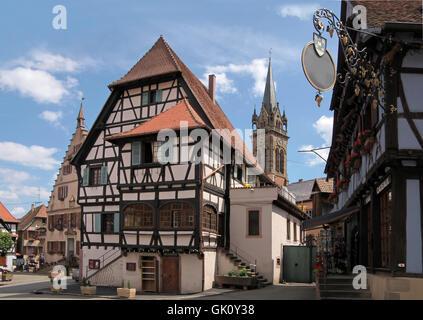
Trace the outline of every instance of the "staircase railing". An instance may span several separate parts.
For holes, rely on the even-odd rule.
[[[88,264],[85,268],[85,279],[87,279],[91,277],[96,273],[102,269],[111,262],[121,256],[121,251],[119,250],[111,249],[101,256],[94,260],[100,260],[100,264],[99,268],[94,269],[90,269]]]
[[[239,246],[238,246],[231,241],[230,246],[229,252],[233,254],[245,262],[249,264],[251,270],[255,272],[256,272],[257,268],[257,259],[245,251],[239,248]]]

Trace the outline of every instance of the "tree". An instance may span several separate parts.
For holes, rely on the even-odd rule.
[[[0,232],[0,256],[5,256],[10,249],[12,249],[13,245],[14,245],[14,241],[13,241],[11,236],[10,233],[6,232]]]

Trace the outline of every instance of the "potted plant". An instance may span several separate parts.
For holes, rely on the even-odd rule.
[[[316,265],[313,271],[313,272],[315,276],[315,280],[317,284],[320,277],[321,278],[323,275],[323,265],[319,264],[316,264]]]
[[[235,271],[234,270],[230,270],[227,275],[222,275],[224,276],[218,275],[216,277],[216,283],[218,287],[223,287],[223,285],[238,287],[242,287],[245,290],[249,288],[255,288],[258,286],[258,282],[256,277],[254,275],[253,277],[249,275],[247,270],[244,268],[240,270],[239,274]]]
[[[363,138],[364,142],[364,146],[362,147],[368,152],[370,152],[374,144],[375,140],[374,136],[372,134],[371,130],[364,130],[362,133]]]
[[[354,151],[351,155],[350,160],[350,165],[352,169],[353,172],[357,172],[360,168],[361,164],[361,158],[359,154],[355,152]]]
[[[347,190],[348,186],[348,181],[345,179],[338,179],[336,186],[336,189]]]
[[[80,286],[82,296],[83,295],[95,295],[96,293],[96,286],[92,286],[89,280],[88,282],[85,277],[84,279],[83,277],[82,286]]]
[[[136,295],[136,290],[135,288],[131,288],[130,282],[128,279],[127,284],[127,288],[124,287],[125,283],[123,279],[122,282],[122,286],[121,288],[117,288],[117,295],[120,297],[130,298],[134,298]]]

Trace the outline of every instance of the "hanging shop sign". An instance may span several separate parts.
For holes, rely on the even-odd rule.
[[[302,53],[302,65],[305,76],[312,86],[319,91],[327,91],[333,88],[336,80],[336,69],[333,57],[328,50],[326,46],[327,42],[325,38],[315,33],[313,35],[313,40],[306,44]]]

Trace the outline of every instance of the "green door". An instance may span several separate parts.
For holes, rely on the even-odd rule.
[[[313,274],[312,270],[314,269],[316,252],[316,247],[296,246],[283,246],[283,280],[287,282],[307,283],[311,283],[313,280]]]

